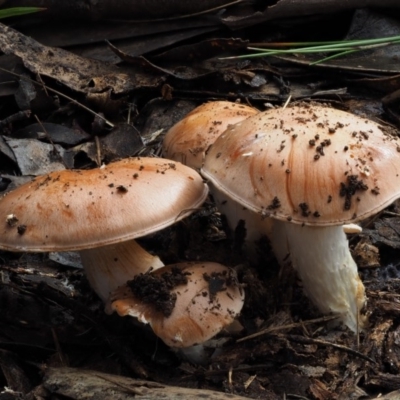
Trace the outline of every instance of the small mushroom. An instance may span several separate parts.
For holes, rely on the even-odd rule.
[[[323,313],[331,312],[339,314],[343,322],[355,332],[365,324],[360,312],[366,301],[364,286],[359,278],[356,264],[351,255],[342,225],[360,221],[380,211],[400,196],[400,142],[395,132],[372,121],[328,106],[304,103],[281,108],[268,110],[227,129],[215,142],[208,152],[202,172],[211,185],[211,189],[218,200],[222,212],[228,209],[227,217],[235,224],[236,212],[239,206],[248,229],[255,228],[269,237],[278,260],[282,265],[289,252],[291,261],[302,280],[306,292]]]
[[[228,126],[239,122],[259,112],[257,109],[241,104],[225,101],[216,101],[203,104],[193,110],[171,128],[166,134],[163,141],[163,154],[166,158],[176,160],[195,169],[199,170],[203,164],[206,150]]]
[[[131,316],[146,324],[150,324],[155,334],[159,337],[169,346],[173,348],[189,348],[203,343],[217,334],[225,327],[231,324],[241,311],[244,300],[244,292],[239,283],[234,270],[214,262],[187,262],[166,266],[150,273],[137,275],[125,285],[120,287],[112,293],[106,306],[106,311],[110,313],[115,311],[121,316]]]
[[[0,199],[0,248],[7,251],[27,252],[79,251],[86,274],[92,287],[104,301],[109,297],[109,293],[139,273],[143,273],[163,266],[161,260],[145,251],[134,239],[162,229],[187,216],[203,203],[208,193],[208,189],[197,172],[192,169],[174,161],[154,158],[131,158],[108,164],[104,167],[88,170],[65,170],[38,177],[10,192]]]

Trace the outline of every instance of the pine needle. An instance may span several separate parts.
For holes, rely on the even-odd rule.
[[[318,42],[294,42],[290,43],[286,42],[278,43],[266,43],[267,48],[262,48],[263,44],[256,44],[257,47],[249,46],[247,49],[255,52],[249,54],[222,58],[220,59],[237,59],[285,55],[324,53],[335,53],[310,64],[315,65],[319,63],[359,51],[391,45],[400,44],[400,36],[388,37],[375,39],[353,40]]]

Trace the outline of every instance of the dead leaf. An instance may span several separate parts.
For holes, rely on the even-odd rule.
[[[107,135],[100,138],[100,142],[102,147],[102,159],[108,162],[118,159],[137,155],[144,146],[140,133],[132,125],[126,124],[119,124],[109,133]]]
[[[0,367],[6,379],[7,383],[7,387],[13,391],[18,392],[22,394],[26,394],[32,388],[32,384],[29,379],[27,374],[22,367],[22,361],[14,353],[0,349]]]
[[[42,175],[53,171],[66,169],[66,167],[73,168],[73,160],[65,150],[61,146],[45,143],[32,139],[18,139],[6,138],[6,142],[14,153],[19,169],[23,175]]]
[[[375,268],[380,266],[379,249],[370,242],[369,238],[364,237],[357,243],[353,250],[353,255],[356,261],[359,268]]]
[[[391,218],[384,218],[377,220],[374,224],[375,230],[364,230],[364,234],[368,234],[371,239],[372,243],[378,245],[382,244],[391,247],[395,249],[400,249],[400,217],[395,217]]]
[[[249,8],[246,13],[241,13],[238,15],[223,14],[220,21],[230,28],[235,30],[254,25],[267,21],[281,20],[287,18],[291,18],[296,17],[305,20],[308,16],[330,14],[335,13],[339,13],[343,11],[369,7],[376,7],[394,9],[400,8],[400,3],[396,0],[364,0],[354,0],[350,1],[344,0],[278,0],[272,5],[266,7],[260,11]]]
[[[58,124],[47,122],[40,123],[42,124],[37,123],[29,125],[16,131],[9,135],[10,137],[18,139],[35,139],[51,141],[53,143],[71,146],[75,145],[91,138],[91,136],[85,132],[81,130],[74,129]]]
[[[5,25],[0,24],[0,49],[7,54],[13,54],[21,58],[25,66],[33,72],[42,75],[52,78],[59,82],[76,91],[82,93],[91,93],[102,92],[110,89],[115,94],[122,94],[127,93],[138,87],[152,87],[157,86],[160,82],[160,74],[157,78],[154,74],[150,76],[140,71],[131,69],[128,73],[124,73],[121,69],[116,66],[78,56],[62,49],[45,46]]]
[[[335,394],[328,390],[328,389],[325,384],[321,381],[317,379],[313,379],[308,390],[313,396],[316,400],[333,400],[339,398]]]

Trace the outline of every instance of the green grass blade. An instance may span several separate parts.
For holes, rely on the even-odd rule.
[[[0,10],[0,19],[28,14],[37,12],[45,10],[45,8],[35,7],[15,7],[13,8],[9,8]]]
[[[349,51],[344,51],[340,53],[334,54],[330,56],[324,58],[310,63],[309,65],[317,65],[324,62],[335,58],[340,57],[344,55],[353,53],[357,51],[358,50],[347,50]]]

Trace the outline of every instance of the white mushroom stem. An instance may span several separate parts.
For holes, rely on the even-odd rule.
[[[364,306],[366,299],[364,287],[358,275],[357,266],[352,257],[349,248],[347,239],[342,226],[312,227],[274,220],[271,238],[271,243],[281,265],[284,261],[278,257],[289,250],[292,264],[301,279],[306,293],[322,313],[334,313],[340,315],[342,322],[355,332],[362,328],[364,322],[360,316],[360,311]]]
[[[341,321],[353,331],[357,332],[358,328],[362,328],[365,322],[360,316],[360,311],[364,306],[366,299],[364,287],[358,275],[357,266],[351,255],[345,233],[359,231],[356,225],[344,225],[321,227],[310,227],[263,217],[259,214],[248,210],[239,204],[209,182],[212,193],[218,208],[226,217],[230,228],[234,230],[240,220],[244,220],[246,231],[246,246],[250,256],[254,256],[255,248],[254,242],[264,235],[269,238],[276,258],[281,266],[286,262],[291,262],[303,283],[305,292],[322,313],[334,313],[340,315]]]
[[[219,190],[210,182],[208,182],[212,195],[218,209],[226,218],[227,223],[231,231],[235,231],[240,221],[244,221],[244,227],[246,231],[245,242],[246,246],[246,250],[249,254],[250,257],[254,258],[256,251],[256,243],[262,236],[266,236],[269,238],[271,235],[272,220],[269,218],[265,218],[260,214],[254,213],[230,198],[226,194]]]
[[[136,275],[160,268],[164,265],[158,257],[152,255],[145,250],[134,240],[130,240],[121,243],[90,249],[80,251],[81,260],[87,277],[92,288],[104,302],[108,299],[110,293],[130,280]]]

